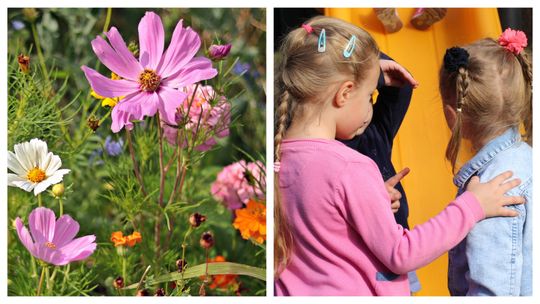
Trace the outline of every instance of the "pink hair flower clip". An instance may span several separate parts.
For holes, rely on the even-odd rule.
[[[507,28],[501,35],[498,40],[499,45],[500,45],[509,51],[515,54],[515,55],[519,55],[522,51],[527,45],[527,38],[524,32],[519,30],[512,30],[511,28]]]
[[[302,24],[302,26],[301,27],[305,29],[307,33],[311,33],[313,32],[313,28],[310,25],[306,24]]]

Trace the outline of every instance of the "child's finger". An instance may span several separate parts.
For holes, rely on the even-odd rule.
[[[521,180],[519,178],[515,178],[510,181],[506,182],[505,183],[501,185],[501,189],[499,189],[503,192],[501,193],[505,193],[512,189],[521,184]]]
[[[519,215],[519,214],[520,213],[515,210],[510,209],[506,208],[500,208],[497,213],[498,216],[507,217],[515,217]]]
[[[418,83],[414,78],[406,69],[399,65],[396,65],[397,69],[401,75],[401,76],[405,81],[409,83],[413,86],[415,87],[418,86]]]
[[[387,185],[393,187],[403,179],[410,171],[411,170],[407,167],[405,167],[405,168],[392,177],[388,179],[385,183]]]
[[[514,205],[522,204],[526,203],[526,201],[524,197],[518,196],[507,196],[509,197],[505,197],[505,201],[503,204],[503,206]]]
[[[513,174],[513,172],[511,171],[506,171],[498,175],[489,181],[489,183],[494,183],[492,184],[498,185],[502,184],[505,180],[509,179]]]

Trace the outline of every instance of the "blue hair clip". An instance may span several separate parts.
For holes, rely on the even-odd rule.
[[[321,52],[319,53],[325,52],[326,48],[326,36],[325,29],[322,29],[319,35],[318,44],[318,52]]]
[[[353,34],[343,52],[343,56],[346,58],[349,58],[352,54],[354,50],[356,43],[356,36],[354,35]]]

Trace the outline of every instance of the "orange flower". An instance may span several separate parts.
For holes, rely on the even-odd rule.
[[[141,234],[137,231],[134,231],[133,234],[130,235],[126,237],[127,241],[126,239],[127,244],[129,247],[133,247],[136,243],[138,243],[142,242],[142,238]]]
[[[111,239],[110,239],[114,244],[115,247],[122,246],[126,244],[126,239],[123,235],[123,232],[119,231],[116,231],[111,234]]]
[[[123,233],[120,231],[116,231],[111,234],[111,238],[110,240],[114,243],[115,247],[128,245],[126,246],[133,247],[136,243],[140,243],[142,241],[142,237],[140,233],[138,231],[134,231],[133,234],[127,236],[123,236]]]
[[[231,286],[234,290],[238,289],[239,284],[236,279],[239,275],[233,275],[223,274],[221,275],[212,275],[211,278],[211,284],[208,286],[212,289],[217,289],[215,288],[223,289],[227,289]],[[224,257],[222,256],[217,256],[213,259],[208,259],[208,263],[220,262],[224,262],[226,261]],[[204,280],[204,276],[201,276],[201,279]]]
[[[250,200],[247,204],[246,208],[235,210],[236,218],[233,223],[234,228],[238,229],[244,239],[251,239],[257,243],[262,244],[266,239],[266,207],[265,205],[254,200]]]

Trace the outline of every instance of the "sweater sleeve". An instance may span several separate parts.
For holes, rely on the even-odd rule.
[[[381,72],[378,82],[377,90],[379,94],[373,108],[373,114],[372,123],[379,129],[380,133],[387,137],[390,146],[399,129],[410,104],[412,93],[412,86],[408,84],[402,87],[395,87],[385,86],[383,73]],[[394,60],[381,52],[380,59]]]
[[[371,252],[391,271],[398,274],[404,274],[427,264],[459,243],[467,234],[477,221],[483,219],[484,214],[478,201],[472,193],[466,192],[458,197],[436,216],[410,231],[397,224],[391,211],[390,200],[380,174],[374,162],[365,163],[349,163],[341,178],[340,186],[337,190],[341,197],[337,207],[348,223],[359,235]]]

